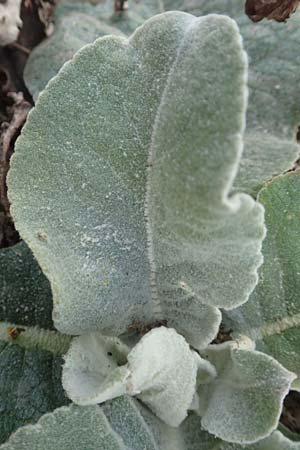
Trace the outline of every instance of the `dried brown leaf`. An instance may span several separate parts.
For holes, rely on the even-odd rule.
[[[253,22],[257,22],[265,18],[276,21],[281,22],[286,21],[290,16],[297,8],[300,0],[246,0],[245,11],[246,13]]]

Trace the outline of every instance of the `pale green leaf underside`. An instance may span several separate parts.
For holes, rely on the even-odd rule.
[[[42,415],[68,402],[61,385],[61,370],[62,358],[45,351],[30,350],[19,347],[0,340],[0,443],[6,441],[11,433],[23,425],[36,422]],[[27,449],[32,448],[28,445]]]
[[[296,141],[296,135],[299,124],[300,108],[299,96],[297,94],[300,81],[300,74],[298,68],[300,63],[299,46],[300,40],[299,13],[294,14],[286,23],[276,23],[272,21],[264,21],[258,24],[252,23],[244,12],[245,0],[180,0],[176,1],[168,0],[163,2],[166,9],[177,9],[189,12],[196,15],[215,13],[228,15],[237,21],[242,35],[245,48],[249,56],[249,105],[247,113],[247,126],[245,136],[245,146],[238,174],[234,184],[235,190],[248,192],[256,195],[262,184],[273,176],[292,168],[300,153],[300,148]]]
[[[65,333],[80,334],[97,330],[105,334],[121,334],[135,319],[147,323],[160,319],[168,319],[168,325],[178,330],[196,347],[203,348],[214,338],[221,320],[217,307],[232,308],[246,301],[257,280],[256,271],[261,262],[260,246],[264,233],[262,208],[246,195],[227,197],[241,152],[246,98],[246,62],[237,28],[233,21],[225,17],[213,16],[198,19],[185,13],[167,13],[147,21],[128,41],[118,37],[103,38],[79,52],[73,61],[65,66],[40,97],[36,108],[31,114],[18,142],[9,177],[9,191],[14,219],[23,237],[29,244],[51,282],[54,299],[54,318],[56,327]]]
[[[52,296],[49,283],[39,267],[37,262],[33,256],[31,251],[25,243],[22,242],[12,247],[6,248],[0,250],[0,321],[5,321],[15,323],[19,325],[39,326],[45,328],[53,328],[51,315],[52,311]]]
[[[264,263],[260,270],[260,279],[258,284],[247,303],[238,309],[226,313],[225,317],[229,327],[235,331],[249,336],[256,341],[257,348],[271,355],[283,364],[286,368],[299,374],[300,368],[299,348],[300,344],[300,257],[299,253],[300,231],[299,223],[300,211],[300,174],[296,172],[276,178],[261,191],[259,195],[260,202],[265,206],[266,214],[267,236],[263,244]]]
[[[199,387],[198,392],[202,427],[212,434],[226,441],[246,444],[258,441],[268,436],[277,428],[284,398],[287,394],[293,381],[296,376],[287,370],[274,359],[260,352],[237,349],[231,342],[226,344],[209,346],[202,355],[216,365],[218,376],[214,382],[207,386]]]
[[[36,101],[39,93],[43,90],[47,83],[59,70],[65,62],[73,57],[74,53],[85,45],[106,34],[122,34],[115,28],[88,15],[79,12],[75,13],[74,12],[62,17],[56,25],[54,33],[50,38],[43,42],[32,51],[25,66],[24,77],[27,86]]]
[[[50,450],[72,450],[76,449],[99,450],[209,450],[215,450],[216,439],[199,429],[199,418],[193,416],[187,419],[181,428],[175,429],[167,426],[154,417],[151,413],[136,402],[127,397],[122,397],[115,400],[105,403],[104,407],[94,406],[77,406],[73,405],[57,409],[54,413],[43,416],[37,425],[20,428],[17,433],[13,434],[7,443],[1,446],[1,450]]]
[[[120,359],[114,352],[122,347],[122,343],[116,338],[106,338],[96,333],[75,338],[67,355],[63,371],[63,385],[70,399],[80,405],[98,404],[127,393],[132,396],[136,396],[167,424],[178,427],[187,415],[188,410],[192,408],[192,404],[196,394],[196,383],[206,383],[216,376],[215,368],[208,362],[204,360],[195,352],[190,350],[189,346],[183,338],[173,329],[161,327],[152,330],[143,337],[129,353],[125,350],[123,358],[127,352],[127,364],[120,365]]]

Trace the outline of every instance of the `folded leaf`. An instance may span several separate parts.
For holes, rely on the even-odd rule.
[[[124,394],[136,395],[159,417],[170,426],[178,426],[183,421],[192,405],[196,392],[196,384],[206,383],[217,375],[213,366],[191,350],[183,337],[170,328],[160,327],[148,332],[127,355],[128,363],[120,367],[120,358],[115,352],[121,348],[122,344],[118,339],[103,337],[97,334],[87,335],[75,338],[67,355],[63,371],[63,385],[69,397],[75,402],[81,405],[97,404]],[[128,353],[125,348],[122,358]]]
[[[115,28],[97,20],[89,15],[78,12],[74,12],[62,17],[56,25],[55,31],[51,37],[43,42],[32,51],[25,66],[24,77],[26,84],[35,100],[36,100],[39,94],[45,87],[47,83],[59,70],[66,61],[72,58],[76,51],[83,47],[87,43],[92,42],[97,38],[106,34],[122,34]]]
[[[197,15],[201,15],[213,13],[228,15],[237,21],[242,35],[245,48],[249,56],[249,101],[247,115],[247,126],[245,134],[245,149],[242,156],[238,173],[234,185],[236,191],[245,191],[255,196],[264,183],[272,177],[292,168],[300,153],[300,148],[295,136],[299,125],[300,107],[300,102],[297,94],[300,81],[300,74],[298,69],[300,62],[300,55],[298,50],[300,38],[299,15],[295,14],[285,23],[264,22],[260,24],[252,24],[245,13],[245,0],[164,0],[165,9],[179,9]]]
[[[237,349],[235,343],[228,342],[220,345],[212,345],[202,354],[216,365],[218,376],[214,383],[198,389],[200,409],[200,413],[202,417],[201,421],[203,428],[221,439],[234,443],[247,444],[255,442],[267,437],[277,428],[280,416],[284,398],[287,394],[296,375],[288,371],[274,359],[260,352],[242,349]]]
[[[137,321],[150,324],[165,319],[197,348],[204,348],[216,335],[221,319],[217,307],[232,308],[246,301],[257,280],[256,271],[261,262],[260,246],[264,233],[262,208],[246,195],[228,196],[241,152],[246,100],[246,61],[236,23],[225,17],[211,16],[199,19],[187,14],[176,12],[156,16],[139,28],[129,40],[116,37],[103,38],[79,52],[72,62],[68,62],[40,97],[37,107],[30,115],[13,158],[9,179],[9,192],[15,222],[23,237],[29,244],[51,282],[54,299],[54,318],[56,327],[65,333],[80,334],[95,331],[117,335],[126,331],[129,326]]]

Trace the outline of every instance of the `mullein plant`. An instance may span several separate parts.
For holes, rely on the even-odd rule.
[[[110,16],[111,1],[97,6],[61,3],[56,32],[31,54],[24,76],[37,101],[17,142],[8,178],[11,213],[24,242],[0,254],[3,281],[1,339],[0,374],[5,381],[14,373],[14,381],[2,388],[0,407],[2,450],[38,449],[177,450],[299,450],[298,435],[279,424],[284,398],[291,389],[299,390],[299,253],[300,183],[296,163],[300,149],[295,139],[299,104],[296,94],[299,26],[297,14],[286,24],[252,24],[244,14],[242,1],[188,1],[133,3],[122,16]],[[48,82],[63,62],[78,50],[74,57]],[[6,282],[15,266],[19,276]],[[220,339],[220,328],[227,330],[227,339]],[[111,34],[88,43],[106,30]],[[54,330],[49,316],[52,300]],[[88,37],[83,28],[93,22]],[[71,41],[61,39],[70,30]],[[49,281],[42,274],[29,248]]]

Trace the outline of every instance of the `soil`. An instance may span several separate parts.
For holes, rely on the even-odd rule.
[[[295,433],[300,433],[300,393],[296,391],[291,391],[285,399],[284,405],[280,421],[284,425],[290,430]]]

